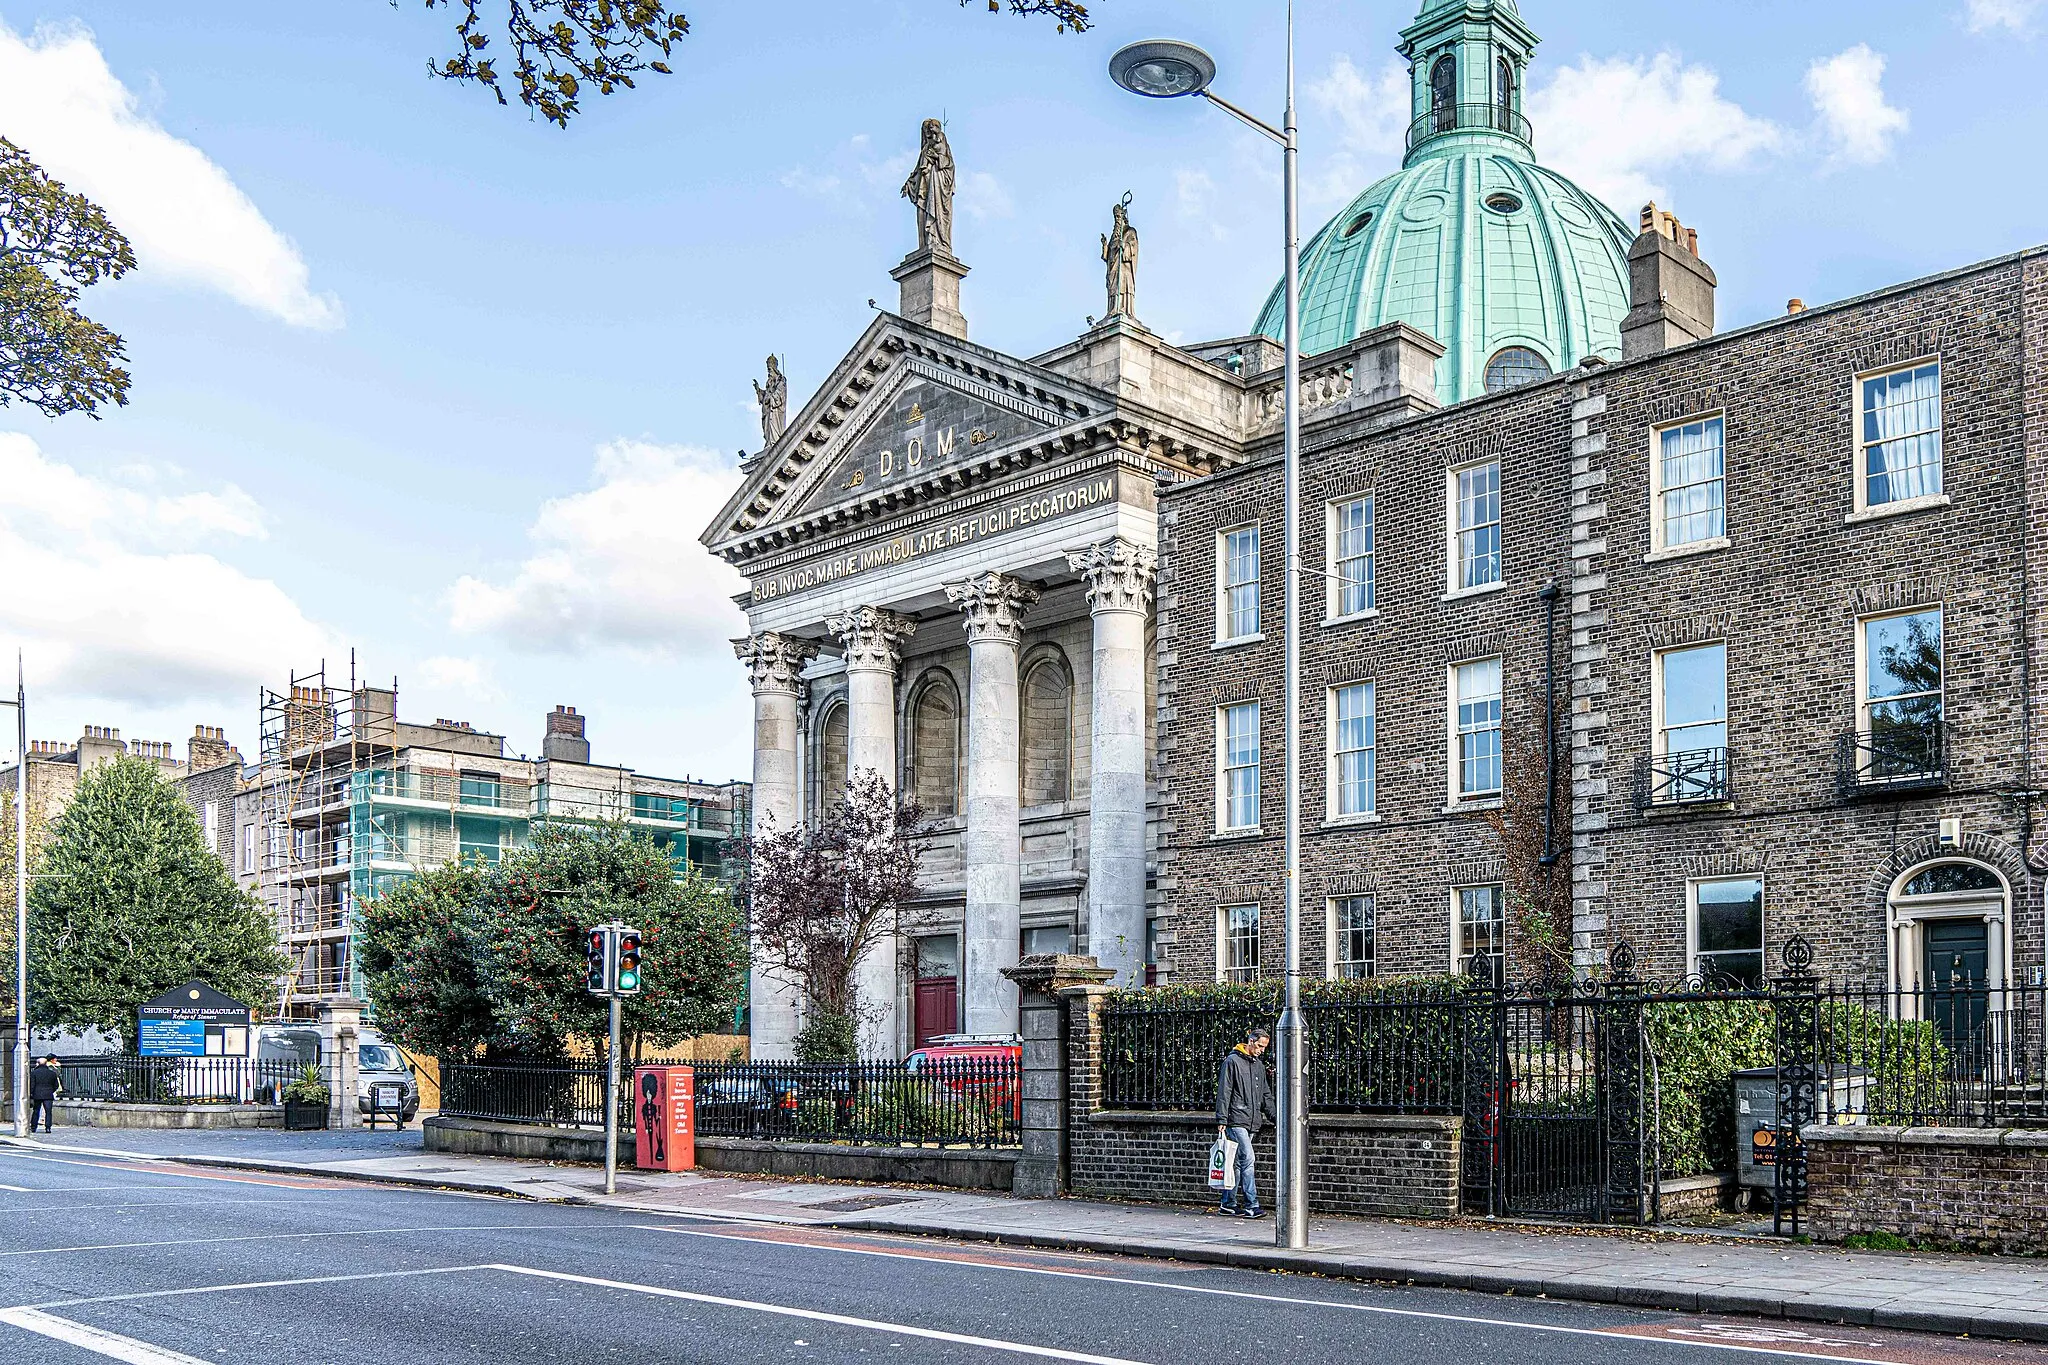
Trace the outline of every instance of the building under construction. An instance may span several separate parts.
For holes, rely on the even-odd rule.
[[[354,964],[355,907],[411,876],[465,857],[494,861],[524,844],[537,821],[626,822],[695,867],[720,872],[721,849],[748,805],[748,784],[648,777],[626,767],[592,764],[584,716],[560,706],[547,716],[541,755],[536,759],[508,752],[506,738],[448,718],[421,725],[398,717],[398,685],[372,686],[352,676],[341,686],[330,684],[324,668],[261,695],[259,764],[238,803],[237,873],[277,915],[280,934],[297,964],[275,1004],[283,1017],[311,1015],[323,1000],[363,995]]]

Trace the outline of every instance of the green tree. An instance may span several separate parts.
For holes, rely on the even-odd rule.
[[[668,60],[675,44],[690,32],[687,18],[662,0],[423,0],[428,9],[447,8],[458,13],[456,54],[429,66],[440,77],[488,89],[501,105],[509,104],[505,85],[510,80],[521,103],[561,128],[578,112],[586,86],[604,95],[636,87],[636,77],[649,73],[671,74]],[[1062,31],[1082,32],[1091,25],[1087,7],[1078,0],[1005,0],[1012,14],[1051,16]],[[511,72],[501,71],[493,50],[510,54]],[[1002,12],[1000,0],[987,0],[989,12]]]
[[[52,418],[79,410],[93,416],[102,403],[125,404],[131,377],[120,363],[125,357],[121,337],[77,311],[78,294],[102,280],[117,279],[135,266],[131,245],[98,207],[45,174],[20,147],[0,137],[0,408],[18,399]]]
[[[617,918],[640,929],[644,937],[643,990],[625,1002],[622,1020],[631,1052],[728,1028],[745,986],[746,954],[739,913],[725,887],[626,827],[543,824],[535,829],[531,845],[492,864],[473,859],[427,872],[364,907],[358,953],[380,1027],[410,1048],[446,1055],[562,1056],[571,1039],[600,1039],[608,1028],[605,1002],[585,991],[585,934],[590,926]]]
[[[38,1027],[102,1028],[133,1038],[137,1008],[149,999],[195,978],[258,1008],[273,995],[290,962],[279,947],[272,918],[254,897],[242,890],[206,841],[195,812],[152,762],[124,757],[84,775],[74,797],[54,823],[30,891],[31,1023]]]

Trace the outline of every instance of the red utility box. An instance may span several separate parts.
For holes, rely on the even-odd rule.
[[[636,1069],[633,1090],[637,1166],[642,1169],[679,1171],[695,1169],[694,1070],[686,1066],[643,1066]]]

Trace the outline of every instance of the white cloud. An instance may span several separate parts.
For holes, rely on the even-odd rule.
[[[2000,26],[2019,34],[2029,31],[2035,13],[2039,7],[2039,0],[1966,0],[1965,21],[1969,32],[1980,33]]]
[[[307,266],[297,251],[220,167],[194,146],[173,136],[142,111],[134,94],[110,71],[90,32],[77,25],[42,25],[27,39],[0,23],[0,130],[54,177],[97,202],[132,241],[141,270],[156,276],[221,291],[240,303],[299,327],[340,327],[343,310],[334,295],[312,293]]]
[[[1890,157],[1895,139],[1910,128],[1909,113],[1888,103],[1881,85],[1887,59],[1861,42],[1836,56],[1815,61],[1806,74],[1805,87],[1817,114],[1823,134],[1837,160],[1858,165],[1876,164]]]
[[[209,551],[222,542],[259,539],[265,535],[261,508],[233,485],[215,491],[163,491],[160,472],[128,470],[108,479],[90,475],[50,457],[26,434],[0,432],[0,637],[23,645],[40,684],[59,693],[159,707],[190,701],[246,703],[260,681],[273,681],[284,661],[337,655],[332,639],[275,583],[249,576]]]
[[[1687,64],[1668,50],[1653,57],[1581,58],[1577,64],[1559,69],[1546,86],[1531,91],[1527,102],[1543,159],[1633,221],[1636,209],[1648,200],[1670,198],[1664,177],[1681,169],[1740,170],[1785,147],[1787,137],[1774,122],[1752,115],[1720,93],[1718,75],[1708,67]]]
[[[1411,78],[1404,64],[1390,60],[1374,73],[1361,72],[1347,54],[1336,54],[1326,76],[1307,85],[1307,104],[1334,123],[1334,147],[1315,157],[1303,187],[1304,202],[1311,209],[1332,209],[1351,200],[1359,191],[1399,166],[1412,113]]]
[[[958,204],[961,212],[978,221],[985,221],[992,218],[1008,218],[1014,214],[1014,202],[1007,189],[997,177],[987,172],[975,172],[967,175],[960,181],[958,189]]]
[[[878,206],[899,193],[916,160],[916,151],[907,149],[886,157],[876,153],[870,134],[854,135],[834,151],[827,167],[795,167],[778,177],[784,187],[851,216],[872,217]],[[964,199],[980,193],[983,209],[999,201],[1004,216],[1010,211],[1008,194],[992,175],[970,173],[960,187]]]
[[[505,694],[496,682],[493,671],[488,663],[477,658],[441,655],[422,659],[414,671],[421,689],[436,695],[471,703],[503,701]]]
[[[1177,214],[1183,223],[1205,231],[1216,241],[1227,239],[1229,233],[1216,212],[1216,184],[1209,170],[1202,168],[1178,168],[1175,173]]]
[[[708,553],[696,539],[704,520],[738,487],[739,475],[730,458],[704,449],[620,440],[597,450],[592,488],[545,503],[529,533],[537,548],[506,580],[495,582],[466,574],[449,593],[450,622],[460,633],[492,635],[516,649],[539,653],[577,653],[590,647],[617,646],[645,654],[668,656],[725,649],[725,640],[745,632],[745,618],[730,598],[745,587],[737,572]]]

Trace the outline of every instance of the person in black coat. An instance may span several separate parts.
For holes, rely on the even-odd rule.
[[[1216,1114],[1218,1138],[1226,1137],[1236,1144],[1236,1189],[1223,1191],[1218,1213],[1256,1219],[1265,1216],[1256,1192],[1253,1137],[1276,1117],[1273,1090],[1262,1058],[1271,1038],[1265,1027],[1252,1027],[1244,1042],[1233,1048],[1223,1060],[1219,1076]]]
[[[28,1131],[34,1133],[38,1116],[42,1120],[45,1133],[52,1130],[55,1097],[62,1091],[61,1073],[55,1056],[45,1056],[30,1072],[28,1078],[28,1093],[30,1104]]]

